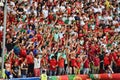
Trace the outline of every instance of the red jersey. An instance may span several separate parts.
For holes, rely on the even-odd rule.
[[[95,57],[93,61],[94,61],[94,66],[99,66],[100,64],[100,59],[96,57]]]
[[[80,32],[78,36],[79,38],[84,36],[85,35],[81,33]]]
[[[67,14],[71,14],[71,8],[69,8],[71,7],[67,8]]]
[[[113,54],[110,54],[109,57],[109,58],[110,63],[113,59]]]
[[[108,56],[105,56],[104,59],[104,66],[106,66],[110,65],[110,61]]]
[[[76,59],[71,59],[71,65],[72,67],[76,67],[77,66]]]
[[[81,50],[80,46],[78,49],[77,47],[77,54],[80,54]]]
[[[44,69],[48,69],[48,65],[47,67],[48,63],[48,59],[47,59],[44,57],[42,57],[41,61],[41,65]]]
[[[51,59],[50,62],[50,70],[56,70],[57,62],[55,59]]]
[[[88,31],[88,25],[86,24],[85,23],[84,27],[83,27],[85,31]]]
[[[49,20],[54,20],[54,18],[52,14],[49,14],[48,17]]]
[[[63,25],[64,23],[62,20],[58,20],[57,23]]]
[[[84,64],[84,68],[89,68],[90,63],[88,59],[87,59]]]
[[[34,63],[34,59],[32,55],[27,55],[26,59],[27,57],[27,63],[29,64],[33,64]]]
[[[106,28],[105,27],[104,32],[110,32],[112,30],[110,28]]]
[[[81,63],[77,58],[76,64],[77,62],[77,68],[80,68],[81,67]]]
[[[3,35],[2,31],[0,31],[0,41],[2,41],[2,37]]]
[[[65,62],[64,58],[60,58],[58,62],[58,66],[61,68],[64,68],[64,60]]]
[[[39,42],[42,38],[41,34],[37,33],[39,34],[36,35],[38,40]]]
[[[120,67],[120,59],[119,59],[115,62],[117,63],[117,67]]]
[[[90,46],[91,50],[90,51],[93,56],[94,54],[94,53],[96,50],[96,46],[94,45],[92,45]]]
[[[117,59],[117,53],[115,51],[112,55],[115,62]]]
[[[26,49],[21,49],[20,54],[21,57],[26,57],[27,53],[26,54]]]

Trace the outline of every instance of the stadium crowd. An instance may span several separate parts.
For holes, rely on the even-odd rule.
[[[107,73],[120,73],[120,11],[119,0],[62,0],[8,0],[7,5],[7,27],[6,40],[5,67],[5,73],[8,78],[15,77],[13,78],[24,77],[39,77],[42,71],[45,70],[48,76],[52,76],[68,74],[89,74],[94,73],[92,74]],[[2,54],[2,41],[3,29],[4,7],[0,7],[0,54]]]

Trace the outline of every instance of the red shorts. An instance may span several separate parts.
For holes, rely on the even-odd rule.
[[[34,73],[35,77],[40,77],[40,70],[41,69],[37,68],[35,70],[34,68]]]

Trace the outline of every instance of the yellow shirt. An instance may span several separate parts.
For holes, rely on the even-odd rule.
[[[2,73],[2,76],[4,78],[6,78],[7,77],[5,73],[5,69],[3,69],[3,72],[1,72],[0,73]]]
[[[107,8],[108,10],[110,6],[110,2],[107,0],[105,2],[105,4]]]
[[[41,80],[47,80],[47,75],[45,74],[41,74]]]

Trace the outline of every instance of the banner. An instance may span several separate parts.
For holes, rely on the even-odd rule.
[[[102,80],[120,80],[120,73],[118,74],[108,74],[104,73],[106,74],[90,74],[90,78],[93,80],[99,80],[97,79]]]
[[[87,75],[63,75],[61,76],[53,76],[49,77],[49,80],[86,80],[90,77]]]
[[[120,73],[118,74],[90,74],[89,76],[87,75],[69,75],[55,76],[50,76],[52,77],[48,79],[51,80],[120,80]]]
[[[120,73],[116,74],[108,74],[104,73],[106,74],[90,74],[89,76],[87,75],[69,75],[55,76],[50,76],[49,75],[48,80],[120,80]],[[40,80],[40,77],[32,77],[28,78],[14,78],[10,80]]]

